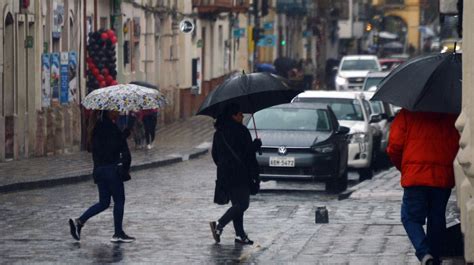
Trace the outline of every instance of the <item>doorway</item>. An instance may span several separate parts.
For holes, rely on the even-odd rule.
[[[12,159],[14,156],[14,104],[15,100],[14,67],[14,22],[12,14],[8,13],[5,19],[5,25],[3,38],[4,42],[3,49],[4,59],[3,84],[3,106],[2,113],[5,118],[5,159]]]

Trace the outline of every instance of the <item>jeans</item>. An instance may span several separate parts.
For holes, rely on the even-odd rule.
[[[145,116],[144,115],[143,122],[145,130],[145,136],[146,142],[147,144],[151,144],[154,141],[155,137],[155,133],[157,122],[157,116],[153,114]]]
[[[427,254],[431,254],[439,263],[439,258],[441,254],[441,248],[442,242],[446,228],[446,221],[445,214],[447,203],[451,193],[451,189],[428,187],[423,187],[412,187],[404,188],[404,192],[401,210],[401,219],[404,227],[416,251],[416,255],[420,261]],[[426,235],[423,227],[427,218],[427,230]]]
[[[105,210],[109,207],[112,197],[114,201],[114,210],[113,208],[114,224],[115,234],[123,233],[122,225],[124,212],[125,195],[123,182],[118,174],[117,165],[108,165],[106,166],[101,166],[96,169],[98,191],[99,193],[99,202],[93,205],[80,216],[79,219],[83,225],[89,218],[90,218]]]
[[[233,221],[234,229],[237,236],[245,236],[246,234],[244,230],[243,224],[243,220],[244,212],[248,209],[249,205],[250,193],[249,188],[244,186],[245,187],[235,187],[230,190],[230,199],[232,205],[218,221],[220,229],[224,228],[230,221]]]

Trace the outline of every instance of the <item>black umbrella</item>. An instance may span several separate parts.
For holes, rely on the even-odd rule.
[[[451,53],[446,53],[442,54],[435,54],[417,57],[401,65],[381,81],[376,92],[371,100],[380,100],[413,111],[419,111],[449,113],[460,113],[461,109],[462,87],[461,88],[462,72],[461,54]]]
[[[271,106],[289,102],[298,94],[303,91],[291,88],[287,85],[283,78],[267,73],[255,73],[247,74],[243,73],[234,76],[226,80],[208,95],[200,107],[196,115],[205,115],[217,118],[228,104],[235,103],[240,106],[240,110],[244,113],[252,113]]]

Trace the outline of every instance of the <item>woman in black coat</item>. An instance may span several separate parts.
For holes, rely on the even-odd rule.
[[[81,230],[87,220],[105,210],[109,207],[112,197],[114,201],[114,209],[113,211],[115,232],[111,240],[113,242],[131,242],[136,239],[129,236],[123,231],[122,226],[124,211],[125,193],[122,175],[128,175],[131,162],[131,157],[126,139],[128,135],[126,132],[122,132],[116,125],[116,121],[118,117],[118,112],[110,111],[103,111],[102,115],[96,123],[90,133],[88,142],[91,145],[89,149],[92,153],[94,167],[93,172],[94,181],[97,185],[99,194],[99,202],[92,206],[87,210],[77,219],[69,219],[70,231],[74,239],[80,240],[80,236]]]
[[[243,244],[253,244],[245,232],[243,226],[243,219],[244,213],[249,206],[250,185],[253,178],[258,178],[258,165],[256,159],[256,152],[261,146],[260,138],[253,141],[248,130],[242,123],[243,115],[237,104],[232,104],[227,106],[222,115],[217,118],[215,125],[216,131],[213,138],[212,156],[214,161],[217,166],[217,181],[222,184],[222,187],[229,196],[232,205],[219,220],[210,223],[212,234],[218,244],[220,241],[220,236],[225,226],[232,220],[236,234],[235,242]]]

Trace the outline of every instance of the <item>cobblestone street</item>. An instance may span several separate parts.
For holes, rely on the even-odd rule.
[[[379,191],[393,188],[393,183],[399,184],[396,171],[390,170],[380,174],[352,194],[350,199],[339,201],[336,195],[328,195],[321,191],[290,192],[267,190],[254,197],[246,214],[246,229],[250,237],[257,242],[254,246],[236,246],[233,241],[233,229],[231,225],[225,228],[221,244],[214,244],[207,222],[217,219],[228,208],[212,204],[215,169],[209,154],[199,159],[192,160],[170,166],[135,172],[130,182],[126,183],[126,203],[124,225],[126,232],[138,238],[135,243],[118,245],[108,242],[113,233],[112,208],[90,220],[83,229],[81,242],[76,242],[69,236],[68,217],[76,217],[97,199],[96,187],[92,182],[4,194],[0,195],[0,212],[3,217],[0,221],[0,260],[4,263],[101,263],[118,262],[122,263],[197,264],[218,264],[233,262],[268,264],[283,263],[314,264],[419,264],[399,220],[400,196],[364,196],[363,193],[371,192],[369,183],[386,183],[378,186]],[[315,224],[315,208],[324,205],[329,209],[329,224]],[[273,186],[266,182],[263,187]]]

